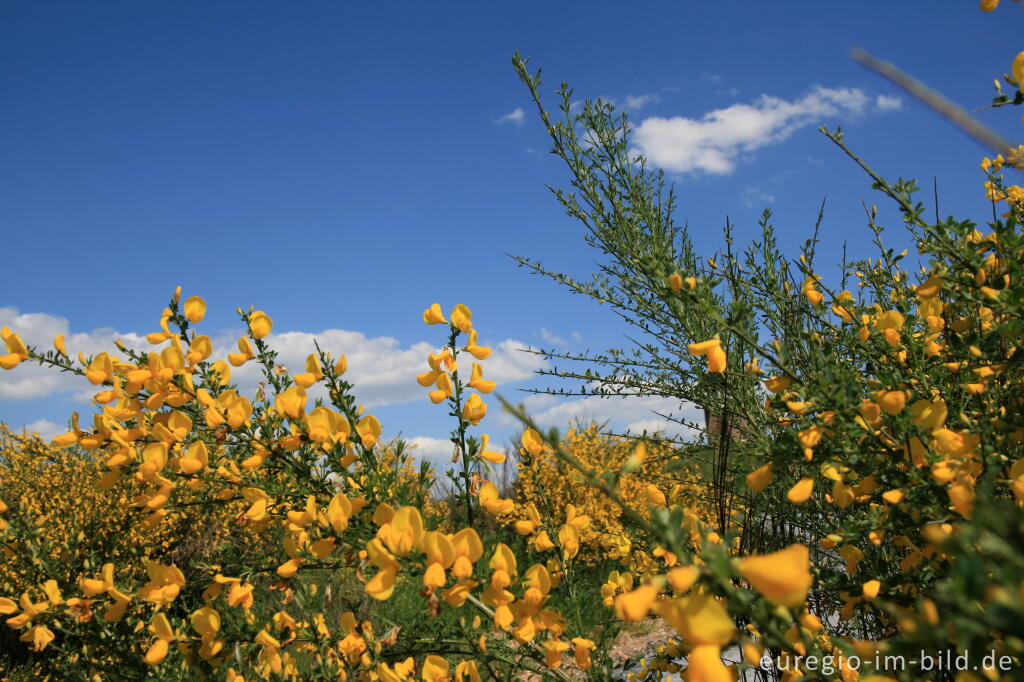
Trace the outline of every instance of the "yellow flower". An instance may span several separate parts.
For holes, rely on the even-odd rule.
[[[758,492],[765,489],[772,482],[774,467],[774,463],[769,462],[750,473],[746,477],[747,486],[753,491]]]
[[[433,404],[438,404],[448,399],[452,394],[454,390],[451,380],[448,374],[442,372],[437,374],[436,381],[436,390],[429,392],[428,397]]]
[[[787,493],[787,499],[794,504],[801,504],[807,501],[813,492],[814,483],[814,479],[810,477],[804,477],[793,486]]]
[[[305,407],[307,399],[305,390],[300,386],[292,386],[277,395],[275,402],[275,406],[280,413],[292,420],[300,420],[305,414]]]
[[[205,317],[206,309],[205,301],[201,297],[193,296],[185,300],[183,308],[186,317],[192,324],[199,323]]]
[[[579,529],[568,523],[560,527],[558,534],[559,543],[563,551],[563,555],[565,559],[573,558],[579,553],[580,541]]]
[[[168,641],[159,637],[150,647],[143,658],[144,662],[149,665],[156,665],[162,662],[168,653],[169,647]],[[162,613],[157,616],[163,616]]]
[[[883,493],[882,497],[885,501],[891,504],[897,504],[904,499],[904,492],[900,489],[893,489]]]
[[[657,603],[657,612],[668,622],[689,642],[699,645],[712,645],[718,647],[728,644],[735,634],[734,625],[722,603],[713,596],[705,594],[693,594],[689,596],[671,599]]]
[[[323,374],[316,354],[310,354],[307,358],[305,363],[306,369],[305,373],[298,374],[293,377],[295,383],[304,388],[308,388],[316,382],[323,379]]]
[[[790,608],[802,604],[813,581],[809,568],[809,552],[804,544],[794,544],[783,550],[768,555],[748,557],[740,560],[738,569],[741,576],[746,580],[771,603]]]
[[[668,572],[668,576],[669,583],[676,594],[682,594],[689,590],[695,583],[699,577],[699,569],[694,565],[682,567],[675,567]]]
[[[685,678],[690,682],[732,682],[734,676],[721,660],[721,651],[719,646],[705,644],[696,646],[689,652]]]
[[[54,339],[54,346],[57,351],[62,355],[66,357],[69,356],[65,346],[65,334],[57,334]]]
[[[471,376],[468,386],[484,394],[492,392],[496,386],[496,382],[484,380],[482,366],[478,363],[474,361],[472,369]]]
[[[537,552],[544,552],[553,548],[554,547],[554,543],[547,531],[540,531],[534,539],[534,547]]]
[[[820,278],[816,276],[810,276],[804,280],[801,290],[806,298],[811,304],[816,306],[820,304],[824,298],[822,293],[817,288],[817,283]]]
[[[464,682],[468,679],[471,682],[481,682],[481,678],[475,661],[471,660],[464,660],[456,665],[455,677],[458,682]]]
[[[843,304],[850,303],[853,299],[852,294],[847,290],[843,290],[837,297],[836,302],[831,308],[832,312],[846,323],[851,324],[855,321],[850,307]]]
[[[881,587],[881,582],[878,580],[871,580],[863,584],[862,589],[862,594],[865,600],[872,601],[877,597]]]
[[[708,371],[712,373],[724,373],[727,368],[727,355],[720,345],[711,348],[707,353],[708,367]]]
[[[433,385],[442,374],[443,373],[440,369],[437,369],[422,373],[417,375],[417,382],[420,386],[427,387]]]
[[[448,676],[449,664],[445,659],[435,655],[428,655],[424,662],[422,670],[422,678],[424,682],[448,682],[449,678]]]
[[[527,429],[523,434],[521,440],[522,447],[530,454],[536,456],[542,453],[543,446],[543,442],[539,433],[533,429]]]
[[[161,612],[155,615],[149,627],[150,632],[156,635],[157,639],[149,649],[142,660],[149,665],[157,665],[167,656],[168,652],[169,643],[175,640],[176,636],[167,619],[165,613]]]
[[[227,358],[231,365],[236,366],[240,366],[249,360],[255,357],[254,353],[247,337],[240,337],[237,343],[240,352],[229,354]]]
[[[682,289],[683,281],[682,276],[678,273],[672,273],[667,279],[668,284],[670,288],[674,291],[678,292]]]
[[[484,433],[481,437],[481,442],[479,456],[486,461],[496,465],[502,464],[505,460],[506,456],[504,452],[490,451],[487,449],[489,444],[489,435]]]
[[[659,507],[663,507],[667,505],[667,501],[663,492],[654,484],[648,484],[646,487],[646,495],[649,502],[653,505]]]
[[[193,612],[190,618],[191,626],[201,635],[212,635],[219,631],[221,624],[220,614],[213,607],[203,607]]]
[[[424,310],[422,317],[424,323],[430,325],[448,323],[441,310],[440,304],[434,302],[428,309]]]
[[[591,656],[591,651],[597,646],[592,640],[578,637],[571,640],[574,647],[574,654],[576,663],[579,668],[583,670],[589,669],[592,665]]]
[[[382,426],[378,419],[372,415],[365,415],[358,422],[356,428],[357,433],[360,437],[362,445],[367,448],[372,448],[376,443],[382,432]]]
[[[777,394],[781,393],[789,388],[792,383],[792,379],[787,376],[780,376],[766,379],[764,382],[766,389],[772,393]]]
[[[478,496],[480,504],[491,513],[497,515],[502,515],[510,513],[514,510],[514,502],[510,499],[501,499],[496,485],[488,480],[480,489]]]
[[[254,586],[248,583],[242,583],[234,578],[227,599],[228,605],[234,607],[240,607],[246,610],[252,607],[254,600],[253,596]]]
[[[474,328],[469,331],[469,340],[467,344],[464,348],[467,351],[478,360],[484,360],[488,358],[492,351],[490,347],[479,346],[477,343],[477,332]]]
[[[557,668],[561,666],[562,662],[562,654],[570,648],[569,644],[561,640],[555,639],[544,640],[545,659],[546,665],[551,668]]]
[[[393,592],[399,567],[397,560],[392,556],[382,544],[380,540],[375,538],[366,545],[367,555],[371,563],[380,569],[377,574],[366,583],[364,590],[372,597],[381,601],[389,599]]]
[[[346,357],[343,353],[336,362],[334,368],[335,373],[339,376],[343,375],[347,370],[347,361]]]
[[[943,278],[939,275],[932,275],[924,282],[916,288],[916,295],[922,299],[930,299],[936,297],[941,292],[943,284]]]
[[[645,618],[658,597],[658,588],[651,584],[645,584],[632,591],[618,595],[615,599],[614,605],[617,616],[621,619],[630,622],[636,622]]]
[[[463,333],[467,333],[472,327],[472,313],[468,307],[463,304],[457,304],[453,309],[451,313],[451,323]]]
[[[904,409],[906,401],[906,394],[902,391],[890,391],[886,392],[879,392],[875,397],[876,402],[880,405],[885,412],[893,416],[900,414]]]
[[[37,652],[44,650],[51,641],[55,640],[55,635],[50,629],[43,625],[36,625],[20,636],[20,642],[32,642],[32,649]]]
[[[396,511],[390,522],[383,525],[378,532],[378,536],[387,548],[394,554],[398,556],[404,556],[408,554],[419,545],[424,533],[422,518],[417,507],[405,506]]]
[[[258,339],[262,339],[269,335],[272,329],[272,321],[270,317],[262,311],[256,311],[249,316],[249,327],[254,338]]]
[[[705,356],[714,348],[720,348],[721,343],[719,338],[714,338],[707,341],[689,344],[688,349],[689,354],[695,356]]]
[[[113,368],[112,361],[106,352],[96,355],[85,370],[86,378],[94,385],[104,384],[102,383],[109,381],[113,373]],[[10,340],[8,340],[8,348],[10,348]]]
[[[1024,90],[1024,51],[1021,51],[1014,59],[1011,66],[1011,73],[1015,81],[1017,82],[1019,90]]]
[[[0,366],[4,369],[12,369],[21,362],[29,359],[28,351],[26,346],[17,333],[10,333],[4,338],[8,354],[0,356]],[[101,382],[92,382],[95,383],[103,383]],[[103,356],[106,357],[104,352]]]
[[[478,394],[474,393],[469,398],[463,406],[462,417],[468,421],[473,425],[477,425],[485,416],[488,408]]]
[[[335,532],[339,534],[343,532],[347,528],[349,518],[352,516],[353,510],[352,504],[346,495],[339,493],[334,496],[328,506],[326,514],[327,520]]]
[[[205,444],[201,441],[196,441],[189,445],[184,454],[179,460],[179,467],[183,473],[188,475],[193,474],[205,468],[208,464],[208,450]]]

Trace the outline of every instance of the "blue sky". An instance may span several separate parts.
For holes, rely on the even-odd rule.
[[[405,372],[419,371],[425,349],[442,341],[436,328],[423,327],[419,314],[433,301],[471,305],[483,342],[498,346],[493,373],[508,396],[529,385],[538,361],[514,350],[527,344],[578,350],[623,344],[622,329],[609,313],[515,267],[506,253],[526,255],[578,275],[590,272],[595,257],[543,186],[565,180],[509,61],[516,48],[544,69],[547,94],[566,79],[581,97],[607,96],[631,113],[642,149],[677,181],[680,222],[688,220],[699,248],[714,251],[725,215],[736,223],[740,238],[752,235],[761,209],[771,207],[783,244],[794,250],[808,235],[821,198],[828,196],[822,251],[836,258],[844,240],[856,255],[868,255],[861,202],[878,203],[864,175],[814,129],[822,123],[843,125],[849,142],[884,175],[938,179],[942,212],[981,218],[987,214],[976,165],[983,150],[847,56],[855,45],[897,64],[968,108],[991,101],[992,79],[1009,69],[1024,13],[1013,3],[987,16],[972,1],[842,3],[463,3],[5,3],[0,10],[0,214],[5,255],[0,276],[0,318],[31,342],[47,346],[55,330],[68,332],[70,350],[99,351],[110,338],[153,331],[170,292],[179,284],[208,301],[207,334],[228,340],[239,331],[233,308],[252,304],[269,312],[292,355],[299,358],[313,335],[331,338],[365,363],[356,373],[389,431],[419,438],[427,451],[449,426]],[[83,386],[23,367],[0,376],[0,419],[15,425],[64,423],[71,410],[89,412]],[[537,400],[531,405],[552,424],[585,414],[623,426],[658,422],[643,409],[585,403],[559,404]],[[1019,112],[981,112],[982,120],[1011,137],[1020,137]],[[489,429],[500,437],[512,424],[496,417]],[[895,213],[881,205],[889,226],[898,227]]]

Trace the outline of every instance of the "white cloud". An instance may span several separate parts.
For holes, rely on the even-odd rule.
[[[637,435],[641,435],[646,432],[649,436],[658,433],[667,433],[676,434],[680,429],[680,425],[675,422],[665,419],[656,418],[632,422],[626,425],[626,429],[631,433]]]
[[[40,419],[24,425],[15,431],[20,433],[37,434],[44,439],[49,440],[67,432],[69,430],[66,426],[62,426],[45,419]]]
[[[660,96],[657,94],[650,93],[652,94],[630,95],[626,95],[624,102],[626,107],[637,110],[642,108],[649,104],[660,102]]]
[[[557,346],[563,346],[567,345],[567,341],[563,338],[558,336],[552,332],[542,327],[539,332],[540,335],[543,340],[548,343]]]
[[[698,432],[665,418],[666,416],[699,424],[703,424],[703,413],[694,405],[663,397],[609,397],[591,396],[575,399],[564,399],[544,394],[536,394],[522,401],[526,410],[540,426],[564,428],[575,421],[607,423],[612,430],[623,431],[628,430],[638,436],[646,429],[649,433],[660,431],[669,436],[693,437]],[[515,419],[506,414],[505,419]]]
[[[419,459],[425,459],[437,464],[444,463],[450,463],[454,450],[453,444],[450,440],[434,438],[426,436],[418,436],[410,438],[403,439],[412,449],[412,454]]]
[[[765,204],[770,204],[775,202],[776,197],[772,194],[764,192],[760,187],[750,186],[745,188],[742,198],[745,205],[749,208],[763,208]]]
[[[427,436],[417,436],[403,439],[409,447],[414,459],[428,461],[438,473],[454,468],[452,458],[455,451],[453,443],[449,440]],[[488,445],[488,451],[507,453],[507,449],[499,443],[492,440]]]
[[[439,350],[430,343],[420,342],[405,346],[393,337],[369,337],[360,332],[338,329],[328,329],[318,333],[296,331],[272,334],[266,340],[278,354],[278,362],[293,372],[303,372],[306,357],[315,351],[314,341],[335,357],[346,354],[349,370],[346,376],[354,385],[357,398],[369,408],[424,399],[424,389],[415,382],[415,374],[427,371],[426,356]],[[112,341],[118,337],[129,347],[149,351],[157,347],[148,344],[141,333],[120,334],[107,328],[87,333],[70,333],[67,319],[45,314],[19,314],[15,308],[0,308],[0,325],[8,325],[30,345],[48,349],[55,333],[65,333],[67,350],[74,356],[81,350],[86,356],[105,351],[117,354]],[[0,372],[0,400],[27,400],[56,395],[87,403],[97,390],[82,377],[29,363],[23,363],[12,370]],[[494,343],[483,337],[480,343],[492,345],[493,353],[483,364],[486,378],[504,384],[526,379],[548,363],[540,356],[520,351],[528,344],[509,339]],[[251,361],[240,367],[232,369],[232,379],[244,394],[251,394],[261,379],[261,368]],[[240,331],[213,336],[214,358],[223,358],[234,350]],[[311,399],[324,396],[322,389],[310,391]]]
[[[523,108],[519,107],[495,120],[494,122],[499,125],[506,123],[512,123],[519,126],[523,121],[525,116],[525,112]]]
[[[876,109],[881,112],[897,111],[903,109],[903,101],[899,96],[879,95],[876,98],[875,105]]]
[[[70,333],[67,319],[43,313],[21,313],[14,307],[0,307],[0,325],[7,325],[28,344],[43,350],[51,349],[54,336],[62,333],[66,335],[66,346],[74,356],[80,351],[89,356],[105,350],[113,350],[113,340],[120,338],[128,348],[139,349],[148,346],[142,334],[119,334],[113,329],[98,329],[88,333]],[[31,400],[54,394],[86,390],[90,385],[84,378],[26,361],[12,370],[0,372],[0,400]]]
[[[645,119],[636,129],[634,139],[639,151],[652,163],[668,170],[683,173],[729,174],[734,170],[738,157],[764,147],[780,143],[799,129],[817,122],[826,117],[850,117],[864,114],[871,100],[861,89],[841,88],[828,88],[816,86],[807,96],[791,101],[763,94],[751,104],[735,104],[726,108],[713,110],[696,119],[679,116],[670,118],[654,117]]]

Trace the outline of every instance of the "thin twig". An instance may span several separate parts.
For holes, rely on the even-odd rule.
[[[943,116],[973,139],[998,154],[1011,154],[1017,146],[975,119],[964,109],[901,70],[891,63],[879,60],[860,48],[855,48],[851,54],[852,58],[865,67],[879,74],[906,91]]]

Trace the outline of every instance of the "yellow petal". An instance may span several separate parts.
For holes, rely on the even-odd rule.
[[[258,339],[262,339],[269,335],[272,329],[272,321],[270,317],[262,311],[256,311],[249,316],[249,326],[254,338]]]
[[[424,323],[430,325],[448,323],[443,314],[439,303],[433,303],[428,309],[424,310],[422,318]]]
[[[453,309],[451,313],[451,318],[452,322],[461,332],[466,333],[472,328],[472,313],[468,307],[463,304],[457,304]]]
[[[807,501],[813,492],[814,483],[814,479],[810,477],[804,477],[793,486],[787,493],[787,499],[794,504],[801,504]]]
[[[667,505],[667,501],[663,492],[654,484],[648,484],[646,488],[646,496],[649,502],[654,506],[663,507]]]
[[[722,661],[720,647],[713,645],[698,645],[690,651],[687,659],[686,678],[689,682],[732,682],[734,678],[729,669]]]
[[[739,564],[739,572],[749,583],[769,601],[774,604],[787,607],[794,607],[802,604],[813,581],[809,568],[809,555],[807,547],[802,544],[795,544],[783,550],[768,555],[748,557],[741,560]]]
[[[692,595],[659,602],[657,609],[659,614],[664,618],[689,642],[700,645],[724,646],[731,641],[735,633],[734,625],[727,611],[720,601],[711,595],[703,594]]]
[[[206,309],[205,301],[201,297],[195,296],[186,299],[183,307],[184,313],[187,319],[194,324],[200,322],[205,317]]]
[[[746,477],[747,486],[753,491],[758,492],[765,489],[771,482],[773,478],[774,464],[770,462],[749,473]]]
[[[12,369],[22,362],[20,355],[13,353],[2,355],[0,355],[0,368],[7,370]],[[92,382],[95,383],[102,383],[102,379],[100,382]]]
[[[715,346],[707,352],[708,366],[708,371],[712,373],[725,373],[727,366],[727,355],[723,349],[719,346]]]
[[[221,623],[219,613],[211,607],[204,607],[193,612],[190,619],[193,628],[201,635],[211,635],[219,631]]]
[[[615,600],[614,607],[619,618],[629,622],[637,622],[646,617],[657,598],[658,590],[654,585],[646,584],[630,592],[618,595]]]
[[[392,594],[394,590],[397,569],[382,569],[369,581],[366,583],[365,590],[370,596],[378,600],[387,600]]]
[[[541,454],[543,447],[543,442],[539,433],[533,429],[527,429],[523,434],[521,440],[522,447],[530,454],[536,456]]]
[[[689,354],[695,356],[702,356],[707,355],[710,350],[714,348],[720,348],[721,343],[720,339],[711,339],[707,341],[697,343],[689,344],[688,349]]]
[[[145,654],[143,661],[149,665],[157,665],[165,659],[168,653],[169,645],[168,641],[163,639],[157,639]]]
[[[675,567],[668,572],[668,579],[673,591],[677,594],[682,594],[689,590],[695,583],[699,577],[699,569],[695,566]]]

